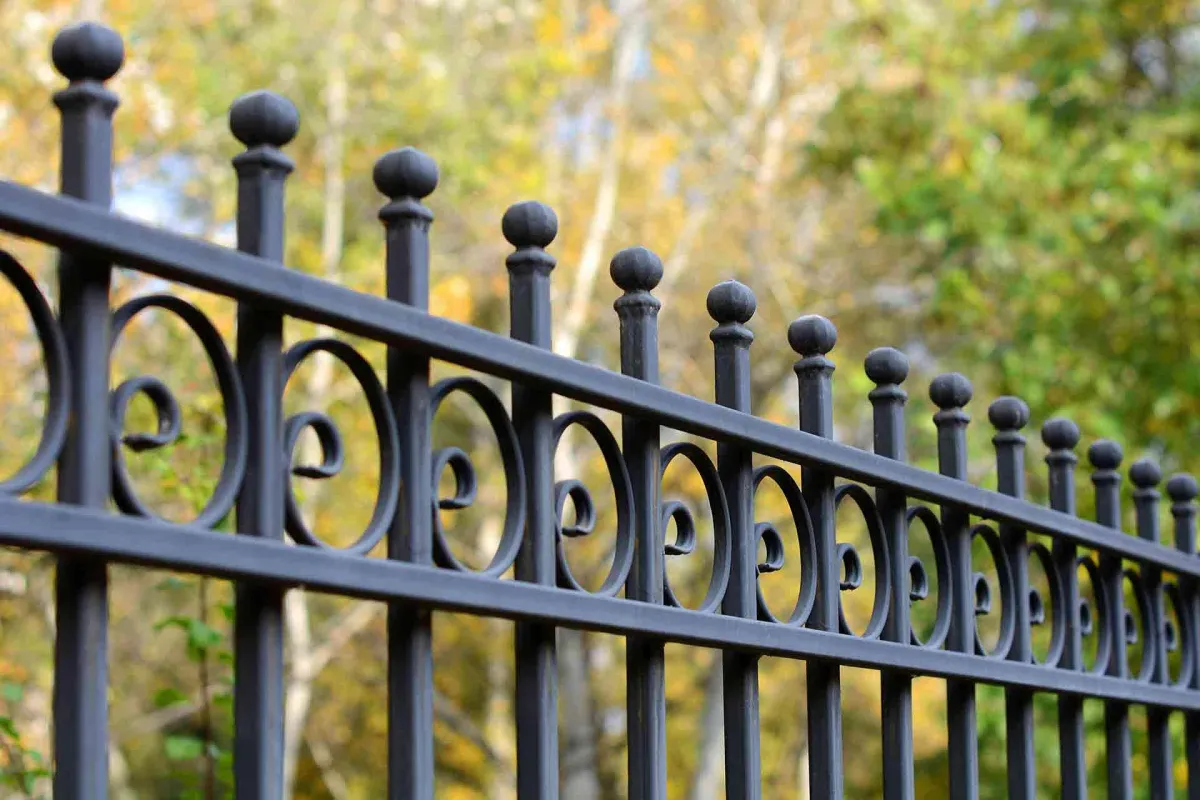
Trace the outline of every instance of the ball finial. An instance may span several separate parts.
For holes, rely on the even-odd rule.
[[[930,385],[929,396],[932,402],[942,411],[963,407],[969,403],[973,395],[973,387],[970,381],[963,375],[955,372],[942,374],[935,377]]]
[[[439,176],[438,168],[434,159],[416,148],[405,147],[388,152],[378,159],[373,170],[373,181],[378,191],[391,199],[406,197],[422,199],[431,194],[437,187]]]
[[[1169,478],[1166,484],[1166,489],[1169,496],[1175,503],[1187,503],[1193,501],[1200,493],[1200,485],[1192,474],[1184,473],[1178,473]]]
[[[1103,439],[1094,442],[1088,449],[1088,459],[1094,469],[1110,471],[1118,469],[1123,458],[1123,450],[1117,442],[1111,440]]]
[[[555,212],[546,204],[536,201],[523,201],[510,206],[502,218],[502,231],[505,238],[513,247],[518,249],[530,247],[545,248],[555,239],[558,231],[558,221]]]
[[[65,26],[56,36],[51,47],[51,57],[56,70],[70,81],[92,80],[102,82],[111,78],[120,70],[125,57],[123,41],[115,30],[96,22],[84,21]]]
[[[749,287],[735,280],[726,280],[714,286],[707,295],[707,310],[713,320],[719,324],[744,324],[750,320],[756,311],[757,303],[755,295]]]
[[[789,326],[787,335],[789,343],[795,352],[804,357],[829,354],[837,342],[837,330],[833,323],[825,317],[817,315],[807,315],[794,320]]]
[[[229,127],[235,138],[248,148],[264,146],[281,148],[294,139],[299,129],[299,114],[291,101],[279,94],[264,89],[242,95],[231,105],[229,113]]]
[[[900,351],[891,347],[881,347],[873,350],[866,356],[864,363],[865,372],[868,378],[877,385],[900,384],[907,378],[909,371],[909,363],[907,357]]]
[[[1080,432],[1078,427],[1072,420],[1062,417],[1055,417],[1048,420],[1043,424],[1041,432],[1043,442],[1050,450],[1071,450],[1077,445],[1080,439]]]
[[[663,264],[657,255],[645,247],[636,246],[623,249],[613,256],[610,263],[610,276],[614,283],[625,292],[634,292],[639,291],[650,292],[659,284],[663,275]]]
[[[1156,462],[1148,458],[1143,458],[1134,462],[1129,469],[1129,476],[1134,485],[1142,489],[1154,488],[1162,479],[1161,469]]]
[[[1003,396],[996,399],[988,406],[988,418],[995,429],[1002,431],[1009,431],[1020,430],[1028,424],[1030,417],[1030,411],[1028,405],[1020,398],[1013,396]]]

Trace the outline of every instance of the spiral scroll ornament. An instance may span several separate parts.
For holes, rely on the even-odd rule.
[[[17,292],[29,313],[40,345],[47,378],[47,396],[45,417],[39,442],[31,458],[12,475],[0,482],[0,493],[19,494],[36,485],[54,465],[63,446],[67,431],[70,405],[69,376],[65,343],[55,315],[33,278],[9,253],[0,250],[0,271]]]
[[[922,640],[914,630],[909,630],[912,644],[930,649],[940,649],[948,636],[951,623],[951,603],[953,595],[951,588],[952,574],[947,543],[937,514],[929,506],[911,506],[906,511],[906,524],[910,530],[913,520],[920,521],[926,530],[933,549],[937,584],[937,596],[934,625],[927,639]],[[909,597],[910,603],[922,602],[929,597],[928,569],[918,556],[910,556],[908,569],[910,584]]]
[[[779,465],[763,465],[753,471],[753,487],[755,496],[764,482],[773,483],[782,493],[793,521],[798,540],[801,573],[795,605],[786,620],[778,618],[770,609],[759,586],[757,590],[758,615],[760,620],[802,627],[807,623],[816,599],[815,546],[815,532],[809,511],[800,489],[793,476]],[[755,527],[756,541],[762,540],[766,551],[766,560],[756,568],[759,575],[779,571],[785,564],[784,544],[778,529],[770,522],[758,522]]]
[[[629,475],[620,448],[608,427],[594,414],[583,410],[562,414],[554,420],[554,440],[557,447],[566,431],[573,426],[581,427],[593,438],[600,450],[614,490],[616,518],[616,526],[612,565],[596,594],[614,597],[624,585],[633,563],[634,541],[632,520],[633,496]],[[595,504],[587,487],[579,480],[569,479],[556,482],[555,489],[557,540],[556,554],[559,586],[579,591],[586,591],[571,572],[565,551],[566,539],[584,537],[593,534],[596,520]],[[562,521],[569,500],[574,512],[574,523],[566,526]]]
[[[1000,608],[1000,628],[996,644],[990,651],[985,647],[976,624],[975,637],[975,650],[979,655],[997,659],[1005,659],[1011,648],[1015,632],[1015,585],[1009,563],[1006,557],[1001,538],[993,526],[981,523],[973,526],[970,531],[971,538],[977,537],[983,541],[995,565],[999,592]],[[972,575],[976,620],[993,613],[993,593],[991,584],[984,573],[976,572]]]
[[[834,509],[838,507],[844,499],[849,498],[857,505],[864,519],[871,545],[875,568],[875,591],[870,619],[860,638],[875,639],[880,637],[889,612],[891,587],[888,546],[882,523],[873,497],[865,488],[857,484],[842,484],[834,490]],[[863,576],[862,560],[855,547],[851,543],[839,542],[837,546],[837,556],[844,574],[840,584],[841,591],[854,591],[861,587]],[[839,626],[842,633],[854,635],[845,615],[843,606],[839,603]]]
[[[222,468],[214,492],[191,524],[213,528],[232,510],[245,474],[247,454],[247,413],[244,395],[235,364],[220,334],[208,318],[196,307],[181,298],[163,293],[134,298],[117,309],[112,316],[111,352],[130,323],[137,315],[149,309],[165,310],[179,319],[197,336],[214,371],[226,418],[226,433]],[[179,403],[169,388],[159,378],[149,375],[138,375],[125,380],[113,390],[110,396],[111,439],[113,448],[112,471],[112,493],[117,506],[125,513],[156,519],[162,519],[138,497],[126,465],[124,448],[139,454],[168,447],[179,439],[182,423]],[[150,432],[124,433],[130,404],[140,394],[153,403],[156,419],[156,429]]]
[[[476,378],[456,377],[444,380],[434,385],[431,390],[430,421],[434,418],[442,403],[452,394],[461,393],[471,398],[481,409],[498,442],[506,488],[506,507],[503,526],[497,550],[488,565],[478,572],[493,577],[501,575],[513,565],[519,552],[526,511],[525,488],[525,472],[516,433],[504,405],[494,392]],[[475,467],[468,454],[456,447],[438,449],[433,456],[433,480],[435,503],[433,510],[434,548],[435,561],[440,567],[462,571],[473,571],[453,554],[441,521],[440,511],[461,511],[473,505],[477,494],[477,480]],[[446,469],[450,469],[454,479],[454,493],[449,497],[440,497],[437,488]]]
[[[731,564],[730,522],[727,501],[715,465],[705,452],[696,444],[689,442],[678,442],[662,448],[660,480],[672,462],[679,457],[690,462],[700,475],[713,518],[714,541],[712,573],[706,593],[697,610],[702,613],[713,613],[719,608],[728,584]],[[673,520],[676,527],[676,539],[664,546],[667,556],[686,556],[695,551],[697,537],[695,520],[689,507],[683,501],[669,500],[662,503],[660,513],[661,525],[664,533]],[[664,574],[664,599],[668,606],[683,607],[672,588],[668,577]]]
[[[379,487],[371,518],[363,532],[343,551],[358,554],[368,553],[382,540],[390,525],[396,510],[400,488],[398,435],[396,423],[384,389],[369,362],[348,343],[330,338],[318,338],[298,343],[284,353],[284,381],[285,386],[302,362],[315,353],[322,352],[334,357],[349,369],[363,390],[375,426],[379,444]],[[305,411],[290,416],[284,423],[284,448],[289,468],[286,481],[285,522],[287,532],[297,544],[328,549],[336,549],[319,538],[306,523],[297,500],[293,477],[327,480],[339,474],[344,464],[345,451],[341,434],[331,418],[321,412]],[[321,460],[316,464],[296,463],[296,449],[304,429],[314,431],[320,444]]]

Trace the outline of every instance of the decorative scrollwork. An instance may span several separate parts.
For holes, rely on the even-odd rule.
[[[573,410],[554,419],[554,439],[556,448],[564,434],[571,426],[579,426],[589,433],[599,448],[613,486],[617,520],[612,565],[596,594],[614,596],[623,588],[633,563],[634,545],[632,518],[633,500],[630,479],[620,448],[608,427],[594,413]],[[556,555],[559,587],[585,591],[572,574],[565,551],[565,539],[590,535],[594,529],[596,516],[594,502],[586,486],[577,479],[557,481],[555,488],[557,539]],[[576,519],[572,525],[563,525],[563,519],[568,499],[572,505]]]
[[[1049,597],[1044,597],[1036,588],[1030,587],[1028,601],[1031,628],[1050,624],[1050,641],[1044,659],[1040,659],[1031,652],[1031,661],[1036,664],[1054,666],[1058,664],[1064,651],[1066,627],[1062,612],[1062,583],[1051,552],[1045,545],[1039,542],[1034,542],[1028,547],[1029,557],[1038,563],[1046,577]]]
[[[1162,590],[1165,601],[1169,601],[1179,618],[1179,623],[1177,627],[1169,618],[1164,616],[1162,634],[1165,638],[1165,652],[1180,652],[1180,660],[1178,673],[1175,677],[1168,676],[1168,680],[1171,685],[1181,687],[1189,687],[1195,667],[1195,642],[1191,641],[1192,637],[1193,623],[1189,606],[1178,583],[1174,581],[1163,583]],[[1165,612],[1166,603],[1162,604]]]
[[[12,475],[0,482],[0,493],[19,494],[36,485],[53,466],[61,451],[67,432],[70,406],[69,375],[65,343],[55,315],[35,281],[16,259],[6,252],[0,250],[0,271],[17,292],[31,316],[35,332],[42,350],[47,379],[46,411],[40,440],[31,458]]]
[[[136,298],[122,305],[113,313],[110,351],[115,348],[120,337],[134,317],[145,310],[153,308],[170,312],[184,323],[198,338],[213,369],[225,411],[226,429],[223,465],[214,492],[192,523],[200,526],[212,527],[221,521],[232,509],[245,474],[247,454],[246,430],[247,414],[244,395],[235,364],[220,334],[203,312],[183,299],[171,295],[157,294]],[[117,505],[124,513],[158,519],[162,519],[138,497],[125,463],[124,448],[140,453],[167,447],[176,442],[181,432],[181,414],[178,402],[169,388],[157,377],[139,374],[124,381],[112,391],[110,398],[110,434],[113,452],[112,467],[112,494]],[[151,432],[124,433],[127,414],[132,400],[140,394],[152,402],[156,417],[156,429]]]
[[[1094,608],[1085,598],[1081,598],[1079,610],[1080,617],[1079,621],[1081,634],[1086,637],[1095,634],[1097,638],[1093,666],[1087,670],[1093,674],[1103,674],[1107,671],[1113,645],[1110,620],[1111,614],[1111,606],[1099,568],[1093,558],[1081,555],[1077,560],[1078,566],[1083,568],[1088,576],[1091,587],[1096,599]]]
[[[983,540],[995,565],[999,585],[1001,610],[999,635],[995,647],[990,651],[984,646],[977,624],[975,630],[975,649],[978,655],[999,659],[1005,658],[1010,651],[1015,631],[1015,590],[1012,575],[999,534],[989,524],[979,523],[970,528],[970,537],[978,537]],[[990,584],[983,573],[976,572],[972,575],[976,618],[990,614],[992,609]]]
[[[1149,594],[1140,574],[1129,566],[1123,569],[1124,580],[1130,585],[1138,610],[1140,626],[1130,609],[1126,608],[1123,624],[1126,645],[1134,645],[1140,642],[1139,627],[1144,635],[1145,640],[1142,646],[1142,655],[1139,667],[1134,677],[1139,682],[1147,683],[1151,681],[1156,666],[1157,640],[1158,633],[1151,624],[1153,605]]]
[[[446,397],[459,391],[473,399],[484,414],[497,439],[506,483],[506,508],[503,527],[496,553],[480,574],[496,577],[507,571],[516,560],[520,547],[526,512],[524,467],[516,434],[506,409],[494,392],[476,378],[454,377],[439,382],[432,387],[430,403],[430,422]],[[441,567],[463,571],[473,571],[453,554],[442,525],[439,510],[460,510],[470,507],[475,500],[477,483],[474,467],[468,455],[458,447],[438,449],[433,455],[433,481],[435,505],[432,510],[433,520],[435,561]],[[446,498],[438,497],[437,489],[442,474],[447,467],[451,469],[455,482],[455,494]]]
[[[806,624],[815,602],[816,590],[815,561],[816,557],[815,532],[809,511],[800,489],[792,475],[779,465],[764,465],[755,469],[753,475],[753,489],[755,496],[764,480],[775,484],[783,494],[794,523],[798,541],[801,571],[796,602],[787,619],[783,620],[775,616],[766,603],[761,587],[757,588],[758,615],[760,620],[786,624],[801,627]],[[769,522],[758,522],[755,527],[756,541],[763,540],[766,551],[766,560],[757,567],[759,575],[780,570],[784,565],[784,545],[778,529]]]
[[[385,536],[396,511],[400,487],[398,434],[395,419],[385,391],[369,362],[348,343],[330,338],[318,338],[298,343],[286,351],[283,358],[283,381],[285,386],[301,363],[313,353],[324,352],[340,361],[349,369],[362,388],[374,422],[379,443],[379,488],[370,521],[354,543],[342,550],[357,554],[366,554]],[[336,549],[316,536],[305,521],[296,497],[292,476],[321,480],[330,479],[340,473],[344,463],[344,446],[340,432],[333,420],[323,413],[307,411],[291,415],[284,423],[284,451],[289,465],[285,505],[285,529],[297,544],[328,549]],[[321,462],[314,464],[299,463],[292,466],[300,436],[306,428],[317,434],[321,450]]]
[[[857,505],[865,521],[875,562],[875,591],[870,619],[861,638],[876,639],[882,634],[890,606],[890,579],[889,552],[886,538],[874,499],[865,488],[857,484],[842,484],[834,490],[834,506],[835,510],[847,496]],[[862,561],[857,551],[850,543],[837,543],[837,557],[845,576],[839,583],[841,591],[853,591],[859,588],[862,582]],[[839,602],[839,626],[842,633],[855,635],[845,616],[843,605]]]
[[[706,453],[693,442],[677,442],[662,448],[660,480],[676,457],[682,457],[691,463],[700,475],[713,517],[714,542],[712,575],[705,596],[696,610],[702,613],[713,613],[719,608],[728,584],[731,560],[730,522],[726,498],[715,466]],[[694,551],[696,542],[696,526],[691,511],[685,503],[673,499],[661,503],[660,522],[664,533],[672,520],[676,526],[676,540],[665,545],[665,553],[670,556],[688,555]],[[668,577],[664,574],[664,599],[668,606],[683,607],[672,588]]]
[[[934,626],[928,638],[922,641],[916,632],[909,630],[912,644],[931,649],[940,649],[947,638],[951,623],[952,579],[948,548],[938,515],[928,506],[911,506],[906,511],[906,524],[910,527],[913,520],[919,520],[925,528],[933,548],[938,588]],[[910,589],[909,597],[911,604],[927,598],[929,593],[927,568],[918,556],[909,556]]]

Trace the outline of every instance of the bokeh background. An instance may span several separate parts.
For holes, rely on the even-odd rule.
[[[58,123],[48,45],[59,26],[83,17],[103,19],[126,37],[127,65],[113,85],[123,99],[117,115],[117,209],[166,227],[231,244],[235,197],[227,107],[242,92],[268,87],[293,99],[303,119],[288,196],[288,265],[369,294],[383,293],[382,238],[370,168],[387,149],[414,144],[438,160],[442,182],[433,197],[433,313],[502,333],[509,325],[500,216],[510,203],[534,197],[557,209],[554,340],[557,352],[616,369],[618,345],[608,260],[619,248],[641,243],[663,256],[662,383],[693,396],[712,398],[712,358],[703,296],[714,283],[735,276],[756,291],[753,412],[790,426],[796,419],[795,381],[785,327],[799,313],[822,313],[837,323],[836,438],[860,448],[872,446],[863,356],[875,345],[897,345],[912,359],[909,446],[913,462],[937,468],[927,382],[937,371],[961,370],[975,382],[970,479],[995,486],[985,403],[1015,393],[1031,405],[1035,426],[1055,413],[1076,419],[1089,441],[1112,436],[1133,456],[1154,455],[1168,471],[1200,468],[1200,255],[1200,7],[1184,0],[354,0],[299,3],[276,0],[1,0],[0,177],[54,190],[57,178]],[[221,582],[114,567],[111,595],[111,772],[114,798],[230,798],[231,586]],[[384,607],[294,592],[288,597],[287,782],[294,798],[381,798],[386,782]],[[515,797],[511,624],[438,614],[435,630],[438,794],[451,799]],[[0,797],[48,797],[53,561],[3,550],[0,568]],[[185,520],[205,499],[219,472],[224,423],[221,399],[199,344],[173,320],[146,315],[115,347],[114,381],[148,371],[172,385],[184,408],[184,434],[174,447],[128,458],[143,494],[170,518]],[[624,642],[612,636],[559,633],[562,797],[583,800],[625,796]],[[286,407],[329,411],[346,438],[347,465],[334,480],[300,482],[305,515],[330,543],[347,545],[370,516],[378,476],[376,439],[363,396],[346,369],[314,358],[289,383]],[[667,648],[670,797],[703,800],[723,797],[720,659],[710,650]],[[15,468],[35,447],[45,392],[39,349],[15,291],[0,290],[2,467]],[[767,659],[762,670],[763,787],[766,797],[807,797],[803,663]],[[438,418],[437,441],[470,449],[482,480],[478,503],[445,519],[463,560],[484,564],[496,542],[504,499],[496,445],[477,408],[449,405]],[[844,670],[846,796],[878,798],[882,773],[878,673]],[[572,565],[593,586],[605,572],[612,497],[593,442],[566,441],[557,470],[587,480],[600,506],[597,533],[571,545]],[[913,705],[918,794],[947,795],[944,684],[919,679]],[[1005,796],[1003,692],[979,689],[981,797]],[[1058,796],[1054,698],[1038,698],[1039,783],[1044,796]],[[840,512],[838,535],[865,550],[867,583],[844,599],[859,627],[869,616],[873,567],[859,517]],[[693,604],[704,592],[712,526],[701,521],[699,552],[668,567]],[[1088,701],[1090,792],[1105,791],[1102,705]],[[55,296],[53,252],[7,237],[0,240]],[[793,537],[785,569],[762,580],[776,613],[786,613],[799,573]],[[707,518],[698,475],[672,466],[665,485]],[[222,299],[171,286],[205,309],[232,343],[234,305]],[[1045,501],[1044,450],[1030,428],[1030,496]],[[117,300],[165,287],[122,270],[113,289]],[[764,491],[757,512],[792,531],[782,498]],[[1134,710],[1135,775],[1145,784],[1144,713]],[[1086,461],[1079,473],[1080,513],[1093,513]],[[130,428],[154,426],[150,403],[135,404]],[[1183,797],[1182,720],[1176,719],[1177,788]],[[289,342],[323,332],[292,321]],[[364,342],[361,350],[382,370],[383,348]],[[914,611],[918,626],[929,624],[929,600]],[[913,551],[928,553],[928,541],[915,529]],[[296,458],[320,458],[313,440]]]

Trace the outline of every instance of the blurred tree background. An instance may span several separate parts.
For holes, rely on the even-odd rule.
[[[617,368],[609,258],[620,247],[641,243],[663,256],[663,383],[692,396],[713,395],[705,294],[715,282],[736,276],[757,292],[754,413],[794,425],[797,406],[785,325],[800,313],[823,313],[838,325],[837,438],[860,448],[872,446],[863,355],[875,345],[898,345],[912,358],[909,449],[915,463],[937,466],[925,386],[936,371],[959,369],[976,381],[971,480],[994,486],[984,407],[997,394],[1022,395],[1038,421],[1066,413],[1092,438],[1117,437],[1131,457],[1151,453],[1169,470],[1200,468],[1192,442],[1200,435],[1200,194],[1200,8],[1184,0],[358,0],[300,5],[279,0],[3,0],[0,25],[8,36],[0,88],[0,177],[50,189],[56,187],[58,134],[48,45],[59,26],[84,17],[101,18],[125,36],[128,63],[117,80],[118,209],[174,229],[230,244],[235,195],[226,109],[241,92],[266,87],[290,96],[302,113],[288,197],[288,265],[373,295],[383,293],[382,240],[370,167],[386,150],[411,143],[439,161],[442,182],[433,197],[433,313],[503,333],[509,325],[499,217],[509,203],[535,197],[556,207],[555,348],[562,354]],[[113,568],[111,628],[113,797],[229,797],[231,589],[226,583]],[[288,598],[287,777],[294,798],[375,798],[385,792],[384,607],[293,592]],[[439,797],[514,797],[511,625],[439,613],[435,629]],[[0,552],[0,797],[44,797],[54,621],[50,559]],[[148,315],[116,345],[113,382],[149,369],[178,392],[186,434],[170,449],[128,458],[140,487],[166,517],[184,519],[204,502],[219,473],[224,427],[221,399],[198,342],[172,319]],[[563,631],[559,643],[562,796],[576,800],[624,797],[625,743],[623,641]],[[347,439],[347,465],[336,479],[301,486],[307,519],[333,544],[348,544],[370,516],[377,480],[377,444],[365,401],[347,369],[313,358],[288,384],[287,408],[328,411]],[[713,800],[723,796],[719,658],[706,651],[667,648],[671,798]],[[807,796],[803,663],[766,660],[762,672],[763,789],[767,797]],[[0,460],[12,469],[35,447],[44,393],[39,350],[15,291],[0,292],[6,441]],[[483,477],[477,506],[445,518],[464,560],[480,564],[495,546],[504,499],[495,445],[476,408],[451,406],[438,416],[437,439],[470,449]],[[878,797],[882,772],[877,673],[843,670],[847,797]],[[918,680],[914,705],[918,793],[946,795],[944,684]],[[1005,795],[1003,693],[981,687],[981,797]],[[606,478],[593,443],[569,439],[559,453],[558,477],[583,477],[604,507]],[[1058,776],[1053,698],[1039,698],[1041,791],[1056,797]],[[572,562],[585,583],[603,579],[611,502],[592,538],[572,545]],[[54,293],[54,253],[7,237],[2,242]],[[695,602],[710,564],[702,552],[669,565],[673,581]],[[799,571],[793,546],[785,570],[762,579],[767,598],[785,614]],[[1104,790],[1102,706],[1088,702],[1093,793]],[[224,300],[172,286],[205,309],[232,344],[234,306]],[[698,476],[672,467],[665,486],[704,513]],[[1045,499],[1042,449],[1030,428],[1031,496]],[[163,287],[124,270],[115,281],[118,300]],[[789,529],[782,497],[763,492],[757,512]],[[867,587],[844,597],[854,620],[870,615],[870,554]],[[1136,769],[1145,776],[1144,721],[1134,712]],[[860,520],[839,514],[839,536],[864,544]],[[130,425],[154,426],[150,405],[135,406]],[[1081,513],[1092,513],[1085,466],[1080,471]],[[292,321],[290,342],[318,332]],[[361,347],[382,372],[383,348]],[[320,458],[314,441],[297,458]],[[1185,767],[1176,745],[1180,797]]]

